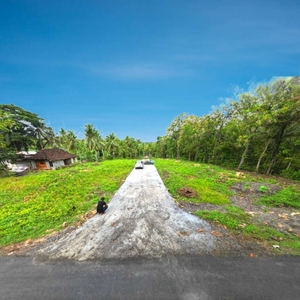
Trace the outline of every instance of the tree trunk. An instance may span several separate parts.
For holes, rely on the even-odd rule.
[[[239,170],[244,163],[247,156],[247,154],[249,149],[250,141],[250,137],[246,145],[246,146],[242,155],[242,157],[239,164],[238,168]]]
[[[267,143],[265,147],[258,160],[255,170],[256,173],[258,173],[261,161],[265,154],[272,139],[270,138]]]
[[[291,165],[293,160],[294,160],[295,156],[295,154],[294,154],[286,169],[286,170],[290,170],[289,169]]]
[[[211,157],[208,160],[208,161],[213,163],[215,158],[215,154],[217,145],[219,142],[219,136],[221,135],[221,131],[223,127],[223,123],[222,122],[221,126],[218,131],[215,135],[213,149],[212,148],[212,153]]]
[[[270,174],[271,170],[275,163],[276,158],[279,151],[280,146],[282,141],[283,135],[285,131],[287,125],[285,124],[284,123],[280,129],[279,135],[276,141],[275,147],[272,154],[272,158],[268,168],[266,174]]]
[[[178,160],[180,156],[180,152],[179,145],[177,147],[176,159]]]

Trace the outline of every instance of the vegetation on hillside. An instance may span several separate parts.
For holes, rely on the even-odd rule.
[[[269,176],[260,176],[254,173],[243,173],[206,164],[196,164],[192,162],[175,160],[171,159],[163,160],[156,160],[156,166],[166,186],[173,197],[178,203],[185,202],[197,205],[208,203],[210,204],[209,209],[199,209],[195,211],[195,215],[212,222],[229,230],[234,234],[240,234],[246,238],[266,244],[272,251],[274,244],[276,252],[300,255],[300,235],[290,227],[288,231],[278,230],[282,228],[281,220],[288,220],[287,214],[280,214],[277,216],[278,222],[275,222],[273,227],[267,221],[267,219],[259,220],[252,214],[242,208],[237,206],[230,200],[235,194],[233,187],[238,184],[243,184],[243,195],[240,202],[245,198],[249,197],[249,192],[247,187],[256,182],[257,189],[256,196],[254,206],[259,207],[263,205],[262,211],[268,212],[267,208],[276,207],[290,209],[291,214],[300,215],[299,211],[295,212],[293,209],[300,209],[300,184],[295,182],[288,184],[282,184],[278,178]],[[274,186],[276,189],[271,193],[268,186]]]
[[[0,162],[4,170],[7,160],[14,161],[16,151],[58,147],[75,154],[80,161],[99,161],[117,158],[137,158],[144,155],[148,155],[158,158],[179,158],[202,163],[206,163],[260,173],[279,175],[289,178],[299,180],[300,176],[299,166],[300,162],[300,76],[295,77],[279,78],[268,83],[254,86],[248,91],[237,94],[234,99],[230,99],[207,115],[200,116],[190,115],[182,113],[173,120],[166,131],[166,135],[158,137],[156,142],[146,143],[128,136],[121,140],[113,132],[102,138],[100,131],[91,124],[85,124],[85,139],[79,139],[73,131],[62,129],[57,133],[53,132],[36,113],[32,113],[13,105],[0,104]]]
[[[90,163],[71,165],[65,168],[53,171],[45,171],[31,172],[28,176],[0,178],[0,246],[35,238],[39,237],[54,230],[61,229],[63,224],[72,225],[82,221],[82,215],[95,208],[100,196],[104,196],[106,201],[108,202],[124,181],[134,165],[134,160],[113,160],[100,163]]]
[[[37,114],[11,104],[0,104],[0,175],[4,176],[0,181],[0,246],[40,236],[52,230],[60,228],[63,223],[72,224],[79,222],[80,216],[90,210],[95,204],[101,193],[109,200],[133,166],[134,159],[147,155],[155,158],[156,165],[168,189],[176,200],[194,203],[209,203],[219,208],[215,210],[199,210],[195,214],[231,230],[256,239],[269,242],[273,240],[280,241],[281,246],[299,252],[299,237],[293,231],[284,233],[252,218],[240,207],[235,206],[230,200],[234,193],[231,187],[242,182],[244,189],[261,180],[258,190],[260,194],[255,205],[263,206],[266,210],[271,207],[300,209],[300,187],[295,183],[284,186],[274,193],[269,193],[269,183],[277,184],[277,180],[259,176],[258,174],[277,175],[300,181],[300,76],[275,79],[269,82],[252,86],[248,92],[237,93],[234,99],[230,99],[207,115],[197,116],[183,113],[177,116],[166,130],[166,135],[158,137],[156,142],[146,143],[128,136],[121,140],[113,132],[104,137],[93,124],[84,124],[84,138],[80,140],[72,130],[61,129],[56,134]],[[76,155],[79,161],[85,163],[52,172],[32,172],[26,177],[9,177],[7,164],[18,160],[17,152],[55,147],[63,149]],[[244,177],[237,177],[235,170],[244,171]],[[256,172],[257,176],[251,175],[247,171]]]
[[[0,246],[9,245],[14,243],[36,238],[68,226],[77,225],[85,221],[84,215],[94,213],[97,201],[103,195],[108,202],[119,188],[135,164],[135,159],[105,160],[100,163],[80,163],[72,165],[53,171],[36,171],[20,177],[8,177],[0,179]],[[296,231],[284,231],[256,218],[231,200],[237,194],[233,187],[239,184],[242,188],[243,195],[247,195],[255,182],[258,196],[255,205],[266,211],[273,207],[278,207],[292,209],[295,215],[299,215],[300,184],[295,181],[288,184],[273,176],[260,176],[254,173],[242,173],[208,164],[201,164],[189,161],[170,159],[155,159],[155,165],[167,188],[177,203],[190,203],[196,207],[196,215],[229,230],[235,235],[240,235],[252,241],[258,241],[267,245],[272,249],[273,244],[281,248],[273,249],[280,253],[300,255],[300,238]],[[202,209],[200,204],[209,204],[209,209]],[[277,188],[272,193],[268,190],[273,186]],[[286,214],[280,216],[286,218]]]
[[[235,99],[227,99],[227,103],[216,109],[211,113],[200,117],[191,115],[182,114],[175,118],[167,130],[167,135],[159,140],[161,151],[159,157],[183,158],[188,160],[219,165],[267,174],[276,174],[298,180],[300,179],[300,173],[299,169],[300,161],[300,77],[280,78],[267,84],[260,84],[245,93],[238,94]]]

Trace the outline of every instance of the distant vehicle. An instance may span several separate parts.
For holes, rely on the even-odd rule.
[[[16,166],[14,167],[9,171],[15,174],[17,176],[23,175],[27,173],[29,169],[29,167],[27,166]]]
[[[153,165],[154,163],[154,161],[150,159],[144,159],[143,162],[145,165]]]
[[[144,168],[144,164],[143,161],[137,161],[135,165],[135,169],[143,169]]]

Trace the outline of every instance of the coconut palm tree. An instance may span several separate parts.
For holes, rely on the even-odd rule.
[[[70,130],[69,129],[66,137],[67,146],[66,144],[67,148],[67,151],[70,152],[74,152],[75,150],[76,144],[76,140],[77,138],[74,132]]]
[[[85,144],[88,149],[95,152],[95,158],[97,162],[99,158],[99,153],[101,150],[103,154],[103,145],[104,145],[100,134],[98,130],[91,124],[87,124],[86,126],[85,124]]]
[[[106,135],[105,142],[105,148],[108,153],[113,157],[115,157],[116,151],[119,146],[119,140],[115,134],[113,133],[112,133],[107,136]]]

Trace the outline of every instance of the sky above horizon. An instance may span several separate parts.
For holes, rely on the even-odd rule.
[[[213,106],[219,106],[224,99],[233,97],[236,86],[246,91],[252,82],[267,82],[277,76],[300,76],[300,0],[274,1],[220,1],[170,0],[150,1],[138,0],[82,1],[0,0],[0,104],[13,104],[31,112],[37,113],[57,133],[61,128],[74,131],[79,138],[83,137],[85,124],[93,124],[99,131],[102,137],[114,132],[120,140],[128,136],[146,142],[156,141],[157,137],[165,135],[167,128],[177,115],[184,113],[201,116],[211,112]]]

